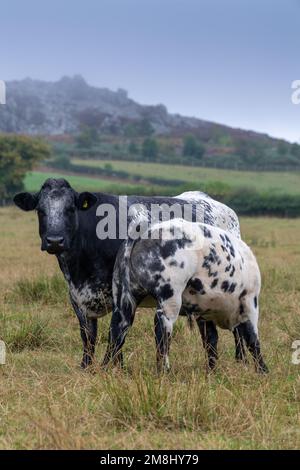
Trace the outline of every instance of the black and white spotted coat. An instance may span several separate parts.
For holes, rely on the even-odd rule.
[[[63,271],[69,284],[70,294],[71,298],[81,311],[87,318],[98,318],[103,316],[111,311],[112,302],[111,285],[112,271],[106,273],[108,266],[113,266],[114,258],[112,258],[105,268],[102,263],[99,263],[99,274],[95,277],[96,287],[89,277],[83,282],[78,285],[72,281],[72,277],[68,275],[68,267],[64,262],[63,254],[60,258]],[[206,224],[219,227],[240,238],[240,227],[238,218],[235,212],[227,206],[211,198],[205,193],[198,191],[192,191],[183,193],[173,198],[174,202],[178,200],[183,202],[193,204],[197,214],[197,220],[202,221]],[[143,212],[133,213],[132,219],[138,226],[143,220],[148,221],[149,212],[146,210]],[[141,202],[147,210],[147,198],[138,198],[138,202],[133,199],[132,203]],[[151,202],[156,202],[157,198],[152,198]],[[160,202],[164,201],[162,197]],[[99,284],[96,282],[99,278]],[[109,243],[109,240],[104,243]],[[116,256],[116,251],[113,256]],[[121,244],[122,240],[118,242]]]
[[[135,310],[144,297],[150,294],[157,303],[156,323],[160,325],[160,339],[158,343],[158,350],[164,362],[164,366],[168,368],[168,340],[171,336],[173,327],[182,309],[204,320],[212,321],[219,327],[231,330],[237,326],[243,331],[246,342],[256,361],[258,368],[264,371],[265,365],[261,356],[258,338],[259,297],[261,285],[260,271],[255,257],[250,248],[239,238],[219,228],[205,224],[188,222],[181,219],[175,219],[170,222],[162,222],[151,227],[147,233],[147,239],[127,240],[117,258],[114,270],[113,287],[114,310],[111,326],[111,340],[113,348],[111,353],[115,356],[123,344],[127,331],[133,320]]]

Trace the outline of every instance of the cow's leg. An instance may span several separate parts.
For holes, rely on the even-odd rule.
[[[181,306],[181,296],[176,299],[173,298],[158,305],[154,321],[156,347],[157,369],[158,373],[164,372],[168,372],[170,369],[169,356],[169,352],[172,332],[174,323],[178,317]]]
[[[105,366],[111,361],[115,364],[119,363],[123,367],[123,358],[121,349],[125,341],[127,333],[132,325],[134,318],[136,307],[133,303],[127,302],[126,303],[121,310],[118,306],[114,306],[113,313],[109,333],[108,344],[104,359],[102,365]]]
[[[265,363],[262,356],[260,347],[260,343],[256,332],[252,322],[249,320],[237,326],[239,332],[244,338],[247,346],[254,360],[255,364],[256,371],[262,373],[268,373],[268,368]]]
[[[94,358],[95,348],[97,337],[97,319],[93,318],[91,319],[87,319],[87,327],[84,332],[80,333],[82,338],[84,346],[84,352],[81,367],[84,368],[88,367],[92,362]]]
[[[97,319],[94,318],[90,319],[85,316],[75,303],[71,300],[73,307],[79,322],[80,328],[80,333],[83,345],[83,355],[81,363],[81,368],[86,369],[92,363],[94,355],[95,350],[95,346],[97,338]]]
[[[255,362],[255,367],[257,372],[263,373],[267,373],[268,369],[263,359],[260,348],[260,344],[258,336],[258,322],[259,312],[258,299],[256,295],[254,298],[246,295],[241,301],[240,311],[245,321],[243,321],[237,327],[240,334],[244,339],[247,346]]]
[[[169,355],[170,342],[171,338],[171,333],[172,327],[167,328],[166,324],[166,320],[164,316],[163,310],[161,308],[157,308],[156,314],[154,318],[154,324],[156,347],[156,353],[157,369],[160,374],[163,370],[168,371],[170,368],[169,359],[168,355]]]
[[[245,363],[247,362],[246,353],[244,345],[243,337],[241,333],[238,328],[239,327],[235,327],[233,330],[233,333],[235,341],[235,357],[237,361],[241,361]]]
[[[215,368],[218,357],[217,349],[218,339],[218,334],[217,329],[215,325],[212,321],[205,321],[198,317],[196,320],[202,338],[203,346],[206,352],[208,361],[208,370],[212,370]]]

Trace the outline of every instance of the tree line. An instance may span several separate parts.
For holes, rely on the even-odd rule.
[[[253,215],[269,215],[291,217],[300,216],[300,195],[284,194],[277,194],[273,192],[259,192],[255,190],[242,188],[236,189],[219,182],[199,183],[185,183],[181,180],[169,184],[163,177],[148,178],[147,182],[135,187],[129,186],[128,191],[137,191],[141,194],[149,194],[174,195],[187,190],[201,190],[208,193],[213,197],[226,203],[240,214]],[[41,139],[31,138],[26,136],[6,135],[0,135],[0,205],[9,202],[15,193],[24,189],[24,178],[27,172],[31,170],[40,162],[51,161],[51,147]],[[194,158],[204,159],[203,151],[198,141],[187,137],[184,143],[182,153],[194,153]],[[62,158],[56,157],[57,168],[70,170],[70,164],[73,172],[75,166],[69,161],[69,157]],[[283,145],[279,152],[282,156],[288,154],[298,158],[299,146],[287,147]],[[99,171],[99,177],[101,172],[104,177],[116,174],[114,168],[109,166]],[[131,176],[126,172],[121,172],[117,176],[128,180]],[[88,168],[83,165],[80,169],[81,173],[86,173]]]
[[[296,143],[291,143],[278,139],[271,139],[264,136],[259,138],[253,135],[245,136],[234,136],[217,131],[204,139],[192,133],[188,133],[180,138],[156,136],[149,123],[143,123],[138,130],[140,134],[131,130],[133,124],[129,126],[130,132],[126,131],[124,138],[114,137],[115,143],[106,146],[104,153],[113,159],[132,160],[176,164],[193,165],[226,169],[263,171],[268,170],[280,171],[300,169],[300,145]],[[105,139],[95,128],[90,128],[85,126],[75,138],[75,147],[72,151],[83,157],[105,157],[103,150]]]

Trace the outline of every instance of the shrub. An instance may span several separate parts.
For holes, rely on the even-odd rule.
[[[154,160],[157,158],[159,149],[158,145],[156,140],[151,138],[146,138],[143,143],[142,149],[142,153],[145,158],[150,160]]]
[[[49,157],[50,153],[49,147],[40,139],[34,139],[26,136],[6,135],[2,135],[0,138],[0,203],[8,201],[17,191],[21,191],[23,188],[23,180],[26,172],[32,169],[34,164]]]
[[[183,156],[197,157],[196,158],[200,160],[203,156],[205,152],[205,148],[203,144],[196,139],[192,134],[190,134],[185,136],[183,146]]]

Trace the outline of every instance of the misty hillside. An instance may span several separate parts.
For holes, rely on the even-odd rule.
[[[88,85],[80,75],[72,77],[64,77],[56,82],[47,82],[28,78],[20,81],[13,81],[7,82],[7,105],[2,107],[0,113],[0,132],[49,135],[76,134],[82,126],[92,126],[104,132],[122,135],[126,126],[146,121],[152,126],[155,134],[181,136],[191,131],[205,142],[219,133],[236,138],[244,137],[250,139],[268,141],[269,137],[263,134],[231,128],[195,118],[169,114],[164,105],[144,106],[129,98],[127,92],[122,89],[112,91],[106,88],[98,88]]]

